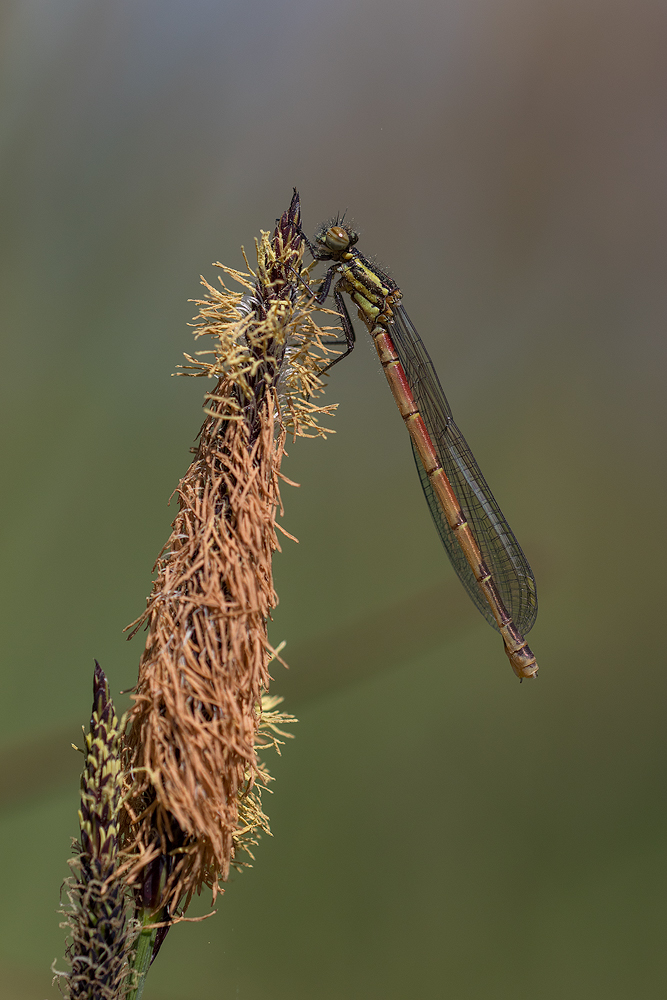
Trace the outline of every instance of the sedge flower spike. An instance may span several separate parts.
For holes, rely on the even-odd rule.
[[[131,626],[133,635],[144,625],[147,636],[130,716],[128,789],[124,828],[125,874],[161,927],[154,946],[154,955],[170,923],[181,918],[193,894],[207,885],[215,898],[243,846],[249,851],[258,830],[269,830],[259,797],[269,777],[257,754],[275,722],[273,702],[267,702],[270,660],[279,656],[267,640],[267,623],[277,602],[272,575],[272,554],[279,548],[276,517],[281,508],[279,482],[287,432],[303,436],[325,436],[328,432],[318,421],[334,407],[319,407],[314,400],[323,387],[318,376],[330,351],[312,317],[316,307],[297,279],[303,252],[298,195],[295,191],[289,211],[281,217],[272,236],[264,232],[256,243],[258,269],[245,273],[217,265],[243,287],[242,293],[206,283],[195,325],[197,342],[209,337],[210,347],[188,356],[181,374],[216,379],[215,388],[206,395],[205,418],[192,464],[175,490],[179,505],[170,536],[157,561],[155,581],[144,614]]]
[[[120,862],[119,845],[119,826],[122,809],[122,732],[124,721],[118,722],[104,672],[96,661],[94,676],[94,699],[89,733],[84,736],[84,768],[81,779],[80,840],[75,846],[75,856],[69,863],[74,874],[65,882],[68,904],[61,912],[67,919],[60,925],[68,932],[69,942],[65,955],[72,969],[68,974],[54,969],[63,995],[71,1000],[117,1000],[126,996],[131,986],[130,963],[138,929],[133,916],[134,908],[126,888],[117,877]]]

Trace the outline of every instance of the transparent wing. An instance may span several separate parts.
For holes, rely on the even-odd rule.
[[[534,577],[526,558],[492,494],[464,438],[453,420],[452,413],[432,362],[414,326],[402,306],[394,307],[394,317],[389,330],[412,391],[440,460],[508,612],[519,631],[525,635],[534,624],[537,613],[537,597]],[[414,455],[421,482],[434,522],[457,574],[475,604],[490,624],[497,628],[493,615],[477,584],[474,575],[443,514],[420,459],[413,446]]]

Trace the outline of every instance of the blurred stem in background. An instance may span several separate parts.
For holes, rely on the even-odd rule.
[[[295,285],[302,258],[299,197],[295,190],[289,210],[281,218],[271,239],[265,232],[257,243],[257,272],[242,273],[217,265],[247,290],[242,293],[204,283],[208,295],[200,302],[195,337],[213,337],[213,347],[190,356],[181,374],[217,379],[215,389],[206,396],[205,419],[191,466],[176,489],[180,509],[156,565],[157,573],[145,613],[132,625],[131,638],[144,624],[148,633],[124,738],[117,724],[103,673],[96,667],[95,702],[82,785],[81,843],[68,896],[71,906],[68,916],[70,974],[57,973],[63,992],[71,998],[140,999],[147,972],[172,924],[182,919],[194,894],[209,886],[214,901],[232,867],[244,867],[260,832],[271,833],[260,796],[271,778],[257,751],[281,745],[282,725],[295,719],[274,709],[281,699],[269,698],[269,663],[280,655],[268,642],[267,621],[278,600],[272,582],[272,556],[278,545],[276,515],[282,509],[279,489],[280,469],[287,432],[312,438],[330,433],[318,421],[336,407],[318,407],[312,400],[323,388],[318,376],[330,351],[311,315],[317,306]]]

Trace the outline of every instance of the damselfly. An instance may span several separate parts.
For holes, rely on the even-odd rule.
[[[346,350],[328,368],[350,354],[355,344],[355,331],[342,293],[347,293],[358,308],[358,314],[371,334],[392,393],[409,432],[419,476],[436,527],[459,578],[482,615],[500,632],[513,670],[520,679],[537,676],[537,661],[524,638],[537,616],[537,597],[533,573],[455,422],[434,367],[422,341],[401,303],[402,294],[395,282],[355,248],[359,235],[345,221],[336,219],[322,225],[312,242],[302,234],[315,261],[332,261],[314,298],[324,305],[335,276],[339,276],[332,292],[345,334]]]

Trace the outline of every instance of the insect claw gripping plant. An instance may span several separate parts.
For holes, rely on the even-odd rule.
[[[278,547],[281,465],[287,433],[311,438],[331,433],[319,421],[336,406],[318,406],[313,400],[323,389],[318,375],[331,352],[312,316],[318,306],[296,281],[303,255],[299,198],[295,189],[289,210],[282,215],[272,236],[264,231],[256,245],[258,269],[242,272],[216,265],[244,289],[238,292],[202,281],[206,291],[195,324],[195,337],[212,345],[189,356],[179,374],[216,379],[215,388],[206,394],[205,416],[192,463],[175,491],[180,506],[170,536],[155,564],[156,575],[144,614],[132,624],[130,637],[143,627],[147,633],[131,710],[121,724],[117,724],[103,673],[96,667],[94,714],[86,744],[86,768],[82,785],[81,841],[67,914],[69,973],[56,973],[64,995],[83,1000],[140,1000],[147,971],[171,926],[183,918],[194,894],[209,886],[214,901],[232,867],[246,867],[259,833],[270,832],[260,795],[271,779],[259,753],[283,743],[282,725],[296,720],[276,709],[281,699],[269,697],[269,664],[280,655],[268,642],[267,623],[278,599],[272,584],[272,556]],[[82,904],[91,898],[91,877],[102,909]],[[91,844],[101,851],[100,860],[90,864]],[[105,809],[90,809],[102,797]]]

